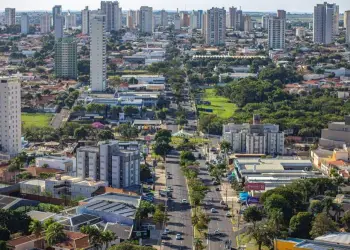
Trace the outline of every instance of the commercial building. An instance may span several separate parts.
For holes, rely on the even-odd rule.
[[[105,27],[106,32],[115,31],[117,31],[121,29],[122,23],[122,10],[119,6],[119,2],[117,1],[101,1],[101,14],[104,14],[106,17],[106,29]]]
[[[234,30],[236,29],[236,21],[237,17],[236,16],[237,8],[233,7],[230,7],[226,17],[227,18],[226,23],[226,27],[229,28],[230,28]]]
[[[280,16],[282,17],[270,17],[268,20],[268,45],[270,49],[284,49],[285,47],[285,33],[286,19],[282,18],[284,16],[282,11],[280,9]]]
[[[96,15],[91,17],[90,24],[90,82],[92,91],[105,91],[107,86],[106,77],[107,72],[106,59],[106,36],[105,32],[106,32],[105,28],[106,22],[105,23],[106,15]]]
[[[35,159],[35,166],[38,168],[45,167],[53,169],[61,170],[61,171],[69,173],[75,171],[75,167],[76,159],[74,158],[63,157],[47,156],[42,156],[44,157],[39,157]]]
[[[205,39],[207,44],[210,45],[220,45],[225,43],[226,33],[225,35],[226,29],[226,10],[223,8],[213,8],[207,11]]]
[[[337,33],[339,28],[339,24],[335,24],[337,19],[339,23],[339,7],[335,4],[329,4],[326,2],[323,4],[318,4],[314,7],[313,26],[313,42],[321,44],[329,44],[334,41],[334,37]]]
[[[160,25],[164,27],[167,27],[168,25],[168,13],[163,9],[162,11],[161,9],[160,18]]]
[[[45,13],[40,16],[40,32],[41,34],[45,34],[50,33],[51,29],[50,27],[51,25],[51,19],[50,14],[46,13]]]
[[[64,26],[64,16],[56,14],[54,18],[55,18],[55,27],[54,25],[55,40],[57,40],[63,38],[64,34],[63,30]]]
[[[279,126],[272,124],[259,124],[259,122],[255,122],[252,124],[238,124],[230,123],[223,126],[223,140],[228,141],[231,145],[233,152],[238,153],[259,154],[280,155],[284,155],[284,133],[279,131]]]
[[[14,8],[5,8],[5,24],[9,26],[11,25],[15,25],[16,23],[16,18],[15,20],[16,14],[16,9]]]
[[[76,22],[77,20],[76,14],[72,14],[69,10],[67,14],[65,17],[65,29],[72,29],[72,28],[77,26]]]
[[[86,35],[90,34],[89,33],[90,24],[89,26],[90,21],[89,19],[90,17],[90,12],[88,6],[86,6],[85,9],[83,9],[81,13],[82,23],[82,34]]]
[[[52,10],[53,24],[54,30],[55,28],[56,20],[56,16],[59,15],[61,16],[62,14],[62,6],[60,5],[55,5]]]
[[[137,83],[142,83],[159,84],[164,84],[166,79],[163,75],[122,75],[121,78],[124,81],[128,81],[131,79],[135,79],[139,82]]]
[[[349,45],[350,43],[350,9],[349,11],[345,11],[344,16],[344,26],[346,29],[346,41]]]
[[[151,7],[145,6],[141,6],[140,10],[139,23],[140,31],[143,33],[153,34],[153,8]]]
[[[132,148],[126,149],[121,148],[118,141],[110,141],[99,143],[98,147],[82,147],[77,150],[77,176],[81,176],[84,178],[89,178],[98,181],[104,181],[108,183],[108,185],[117,188],[125,188],[131,186],[140,185],[140,153],[139,149]]]
[[[77,44],[73,37],[67,37],[65,38],[58,39],[58,40],[55,44],[55,73],[56,77],[61,78],[65,78],[76,79],[78,75],[77,64]],[[56,22],[56,26],[58,26],[57,24]]]
[[[328,124],[328,128],[326,129],[322,129],[321,133],[321,137],[319,141],[319,146],[329,149],[339,148],[343,148],[345,144],[346,145],[350,145],[350,116],[345,116],[345,121],[343,122],[332,122]]]
[[[251,16],[247,15],[244,15],[244,31],[247,32],[251,32],[253,28],[253,24],[252,21]]]
[[[9,77],[0,77],[0,152],[4,153],[4,157],[12,156],[16,156],[21,150],[21,88],[21,84],[17,78]]]
[[[28,34],[29,32],[29,17],[27,13],[22,13],[21,18],[21,34]]]

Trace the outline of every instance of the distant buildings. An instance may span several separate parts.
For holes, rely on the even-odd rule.
[[[339,148],[343,148],[344,145],[349,145],[350,143],[350,116],[345,116],[345,122],[332,122],[328,124],[328,128],[326,129],[322,129],[321,133],[321,137],[319,141],[319,146],[329,149]]]
[[[223,8],[213,8],[209,10],[208,10],[206,15],[206,29],[205,36],[206,44],[211,45],[220,45],[225,43],[226,33],[225,35],[226,29],[226,10]]]
[[[122,15],[122,10],[119,6],[119,2],[117,1],[101,1],[101,13],[106,15],[106,20],[106,29],[105,27],[106,32],[115,31],[117,31],[121,29]]]
[[[181,28],[181,19],[179,14],[177,12],[174,16],[174,26],[175,30],[180,30]]]
[[[61,17],[62,13],[62,6],[60,5],[55,5],[52,10],[53,23],[53,27],[55,28],[56,18],[57,15],[60,15]]]
[[[190,25],[190,15],[186,12],[182,11],[180,14],[181,20],[181,27],[189,27]]]
[[[21,89],[21,84],[17,78],[7,77],[0,77],[0,151],[11,157],[17,155],[21,150]]]
[[[329,44],[333,42],[334,38],[339,32],[339,7],[335,4],[329,4],[326,2],[323,4],[318,4],[314,7],[313,28],[313,39],[314,43],[325,44]]]
[[[80,176],[84,178],[89,178],[96,181],[104,181],[108,183],[108,185],[117,188],[124,188],[140,184],[140,152],[137,145],[132,144],[120,145],[123,143],[116,141],[103,142],[97,147],[82,147],[77,149],[77,176]]]
[[[67,15],[65,17],[65,29],[67,30],[77,26],[76,21],[77,19],[76,14],[74,14],[69,11],[68,11]]]
[[[236,13],[236,30],[240,31],[244,31],[244,18],[242,10],[237,10]]]
[[[153,8],[151,7],[145,6],[141,6],[140,10],[139,23],[140,31],[143,33],[153,34]]]
[[[197,29],[197,27],[198,21],[197,23],[198,13],[196,11],[192,11],[190,15],[190,28],[193,29]]]
[[[29,17],[27,13],[23,13],[21,16],[21,34],[28,34],[29,32]]]
[[[268,15],[263,15],[261,20],[262,24],[262,28],[265,30],[268,30],[268,26],[269,18],[272,16]]]
[[[106,77],[107,72],[106,59],[106,36],[105,38],[106,16],[104,15],[96,15],[91,17],[90,24],[90,78],[91,90],[100,92],[101,91],[105,91],[107,86]]]
[[[344,26],[346,29],[346,41],[349,45],[350,43],[350,9],[348,12],[347,10],[344,14]]]
[[[235,30],[236,28],[237,14],[236,16],[237,8],[233,7],[230,7],[226,17],[226,27]]]
[[[55,17],[55,25],[54,29],[55,39],[56,40],[63,38],[64,34],[63,27],[64,29],[64,17],[61,15],[56,14]]]
[[[253,28],[253,24],[251,18],[252,17],[248,15],[244,15],[244,31],[247,32],[251,32]]]
[[[77,44],[73,37],[65,37],[67,38],[62,38],[55,42],[55,73],[56,77],[61,78],[63,78],[76,79],[78,74],[77,65]]]
[[[16,23],[15,17],[16,15],[16,9],[14,8],[5,8],[5,24],[9,26],[11,25],[15,25]]]
[[[167,27],[168,25],[168,13],[163,9],[160,14],[160,25],[164,27]]]
[[[129,10],[127,14],[126,24],[129,29],[133,29],[137,27],[138,23],[138,18],[137,13],[139,13],[139,11],[131,10]]]
[[[83,9],[81,13],[82,23],[82,34],[86,35],[90,34],[89,33],[90,24],[89,26],[90,19],[89,21],[90,17],[90,12],[88,6],[86,6],[84,10]]]
[[[228,141],[231,145],[233,152],[238,153],[258,154],[279,155],[284,155],[284,133],[279,131],[279,126],[272,124],[259,124],[259,122],[255,122],[254,124],[235,124],[231,123],[223,126],[223,140]],[[253,119],[258,121],[260,119]]]
[[[50,15],[51,14],[45,13],[40,16],[40,32],[41,34],[45,34],[50,33],[51,18]]]
[[[296,30],[296,37],[303,38],[305,37],[306,33],[305,28],[303,27],[297,27]]]
[[[277,15],[277,17],[271,17],[273,16],[268,17],[268,45],[270,49],[284,49],[285,47],[285,37],[286,15],[285,11],[281,10],[278,10]]]

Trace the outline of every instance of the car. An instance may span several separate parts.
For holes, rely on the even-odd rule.
[[[213,185],[218,185],[219,183],[217,181],[213,181]]]
[[[226,217],[232,217],[231,213],[229,212],[227,212],[226,215]]]
[[[223,206],[223,210],[227,211],[228,209],[229,211],[229,208],[227,204]]]
[[[211,208],[211,212],[214,213],[218,212],[217,211],[215,208]]]
[[[181,203],[187,203],[187,200],[186,199],[182,199]]]
[[[181,240],[182,239],[182,235],[179,233],[177,234],[176,235],[176,240]]]
[[[217,186],[216,191],[220,191],[220,188],[218,187]]]
[[[214,235],[219,235],[220,233],[219,229],[217,229],[214,231]]]
[[[172,179],[172,177],[168,175],[167,178],[168,179]]]
[[[171,186],[169,186],[166,188],[170,191],[174,190],[173,189]]]
[[[223,199],[220,203],[221,205],[225,205],[225,201],[224,203]]]

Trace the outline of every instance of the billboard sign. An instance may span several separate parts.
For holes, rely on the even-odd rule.
[[[246,182],[245,187],[248,191],[264,191],[265,189],[265,183],[247,183]]]

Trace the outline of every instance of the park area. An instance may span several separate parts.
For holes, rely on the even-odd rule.
[[[21,118],[22,116],[22,120],[23,128],[38,127],[42,128],[43,127],[49,127],[49,125],[53,116],[52,114],[36,113],[22,113]]]
[[[199,105],[197,106],[200,111],[200,113],[211,113],[215,114],[219,117],[225,119],[232,117],[234,113],[237,108],[235,104],[234,103],[230,103],[228,99],[224,97],[216,96],[215,94],[215,90],[213,89],[206,89],[202,97],[201,101],[204,102],[210,102],[210,105]],[[200,109],[212,110],[212,112],[201,111]]]

